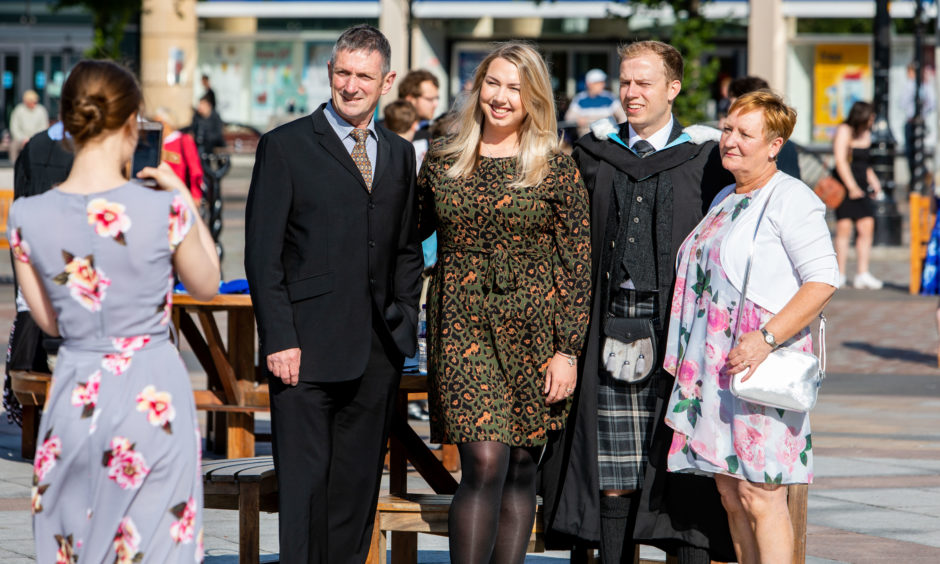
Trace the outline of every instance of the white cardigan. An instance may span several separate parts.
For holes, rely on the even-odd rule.
[[[839,274],[835,253],[825,218],[826,207],[806,184],[782,172],[777,172],[742,213],[721,244],[720,253],[723,268],[731,284],[740,292],[756,223],[767,197],[771,197],[757,235],[748,288],[748,299],[775,314],[787,304],[804,282],[822,282],[838,288]],[[713,207],[734,191],[736,185],[732,184],[723,189],[712,202]]]

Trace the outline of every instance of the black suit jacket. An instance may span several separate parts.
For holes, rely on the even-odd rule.
[[[325,117],[323,105],[311,115],[288,123],[264,135],[259,142],[247,203],[245,265],[258,326],[262,356],[298,346],[301,350],[300,381],[329,382],[350,380],[362,376],[368,360],[373,328],[391,338],[402,355],[411,356],[416,349],[416,320],[423,260],[416,226],[415,159],[412,145],[383,127],[375,127],[378,139],[371,194],[352,158]]]

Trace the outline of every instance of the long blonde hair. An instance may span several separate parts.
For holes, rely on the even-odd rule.
[[[537,186],[549,173],[549,158],[560,150],[554,101],[547,67],[541,55],[530,45],[520,42],[507,42],[498,45],[480,64],[475,71],[472,90],[468,94],[462,107],[458,109],[458,118],[454,128],[456,135],[440,148],[438,153],[445,158],[456,157],[454,164],[447,170],[447,176],[457,178],[470,176],[477,168],[479,161],[479,149],[484,119],[483,112],[480,107],[480,93],[489,65],[497,58],[504,59],[517,67],[520,77],[520,98],[526,115],[520,126],[519,141],[520,148],[516,160],[519,173],[516,180],[509,185],[515,187]]]

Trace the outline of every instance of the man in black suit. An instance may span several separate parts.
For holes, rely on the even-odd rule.
[[[412,145],[372,121],[379,97],[390,90],[396,73],[389,71],[390,46],[380,31],[366,24],[347,29],[336,42],[328,67],[332,99],[308,116],[274,129],[260,139],[248,198],[245,261],[271,392],[273,449],[279,488],[281,562],[362,563],[367,557],[390,417],[403,359],[414,354],[422,259],[415,214],[415,158]]]

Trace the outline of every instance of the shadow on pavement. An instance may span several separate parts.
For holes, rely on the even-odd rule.
[[[875,345],[867,342],[853,341],[841,343],[843,347],[864,352],[881,358],[931,366],[937,366],[937,356],[933,354],[927,354],[916,350],[894,347],[887,347]]]

